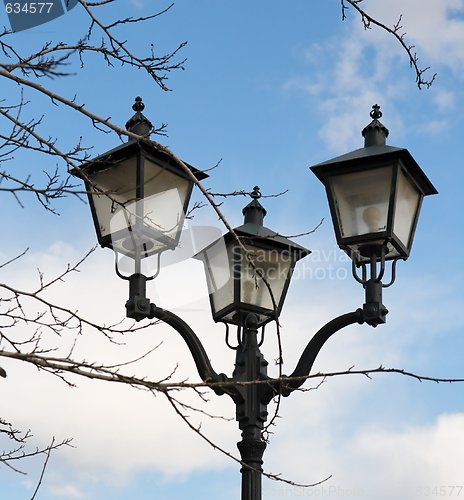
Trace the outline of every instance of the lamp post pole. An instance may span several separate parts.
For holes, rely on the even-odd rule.
[[[249,313],[244,321],[243,340],[237,349],[236,355],[235,370],[230,378],[223,373],[217,374],[212,367],[207,354],[197,336],[187,323],[173,313],[151,304],[146,317],[152,319],[160,319],[175,329],[185,341],[195,362],[199,376],[219,395],[228,394],[236,405],[236,415],[242,439],[237,444],[241,457],[242,466],[241,471],[242,479],[241,500],[262,500],[262,475],[263,455],[267,445],[261,434],[268,415],[267,406],[275,396],[288,396],[304,383],[320,350],[331,336],[347,326],[357,323],[361,324],[365,322],[362,309],[338,317],[330,321],[317,332],[308,343],[291,375],[280,379],[272,379],[267,376],[267,363],[260,350],[257,338],[258,334],[256,314]],[[138,298],[143,305],[143,297]]]
[[[185,341],[193,357],[199,374],[203,381],[219,395],[228,394],[236,405],[236,415],[242,439],[237,444],[241,457],[241,473],[242,479],[241,500],[262,500],[262,491],[263,455],[267,445],[262,434],[268,414],[267,407],[270,401],[276,396],[288,396],[303,384],[310,372],[314,362],[323,346],[331,336],[345,327],[357,323],[364,324],[364,315],[361,309],[338,317],[330,321],[316,333],[306,346],[294,371],[289,377],[283,376],[280,380],[267,377],[267,363],[260,350],[257,338],[258,334],[256,314],[249,313],[244,321],[243,340],[237,348],[235,370],[230,378],[223,373],[217,374],[212,367],[207,354],[197,336],[187,323],[173,313],[151,304],[147,318],[161,320],[175,329]],[[139,296],[139,300],[143,302],[143,298]]]
[[[236,407],[236,416],[241,432],[242,440],[237,443],[243,464],[241,469],[242,479],[242,500],[251,500],[262,499],[261,484],[263,457],[266,445],[262,435],[264,424],[267,418],[267,406],[262,400],[263,384],[255,383],[267,379],[267,363],[259,349],[257,338],[258,333],[256,316],[251,312],[246,318],[243,345],[237,349],[235,368],[232,378],[236,383],[236,394],[234,400]],[[239,386],[236,382],[244,382],[249,384]]]
[[[267,375],[267,363],[260,350],[266,324],[278,319],[296,262],[309,254],[309,250],[263,226],[266,211],[257,200],[261,195],[257,186],[250,195],[253,200],[243,209],[244,223],[201,251],[207,279],[214,322],[223,322],[227,329],[226,344],[236,350],[235,368],[231,377],[215,371],[199,338],[189,325],[176,314],[152,304],[146,296],[146,281],[153,278],[142,274],[141,262],[143,258],[176,248],[194,182],[168,156],[146,141],[152,124],[141,114],[144,105],[138,97],[133,109],[137,112],[125,127],[141,136],[140,141],[132,141],[98,157],[73,173],[85,180],[99,243],[134,260],[134,273],[126,278],[116,267],[117,274],[129,281],[129,298],[126,304],[126,315],[136,320],[159,319],[178,332],[190,351],[201,380],[218,395],[227,394],[234,401],[241,438],[237,445],[241,456],[242,500],[262,500],[263,455],[266,448],[263,433],[268,414],[267,407],[274,397],[288,396],[305,382],[320,351],[332,335],[350,325],[365,323],[373,327],[385,322],[388,311],[382,303],[382,289],[394,283],[397,260],[408,258],[423,196],[437,193],[434,187],[406,149],[387,146],[385,140],[389,131],[378,121],[382,115],[378,106],[373,106],[372,121],[363,131],[366,147],[312,167],[313,172],[325,184],[338,244],[352,259],[353,277],[365,288],[365,302],[362,308],[330,320],[309,340],[291,375],[273,379]],[[228,339],[229,324],[237,327],[237,346],[231,346]],[[388,260],[392,261],[392,279],[387,285],[382,282]],[[186,164],[199,181],[207,175]],[[263,328],[262,339],[258,342],[258,328]],[[167,201],[168,211],[159,203]],[[161,214],[161,221],[153,220]]]

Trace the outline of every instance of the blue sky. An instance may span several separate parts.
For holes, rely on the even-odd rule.
[[[461,163],[464,45],[464,0],[416,0],[364,1],[365,8],[389,25],[399,17],[423,64],[439,74],[431,89],[418,91],[405,55],[394,40],[376,29],[364,31],[354,11],[342,23],[339,1],[312,2],[177,0],[169,13],[129,33],[128,44],[142,51],[151,41],[162,53],[187,40],[182,56],[187,58],[184,71],[174,72],[168,81],[172,92],[164,93],[140,72],[117,67],[111,69],[88,57],[86,68],[69,77],[44,83],[102,115],[122,126],[131,115],[134,96],[141,95],[146,105],[144,113],[155,123],[168,122],[168,137],[159,140],[188,162],[204,170],[223,160],[205,184],[214,191],[249,189],[258,184],[264,194],[289,190],[285,196],[265,200],[267,226],[286,234],[302,233],[325,221],[315,233],[297,240],[314,252],[298,266],[281,316],[285,371],[290,372],[311,335],[330,318],[363,305],[363,290],[350,276],[349,263],[336,246],[323,188],[307,167],[362,146],[361,129],[368,124],[371,105],[379,102],[390,134],[387,144],[408,148],[441,194],[425,199],[410,259],[399,264],[397,282],[383,294],[389,311],[387,324],[374,330],[367,326],[350,327],[330,340],[317,361],[315,371],[393,367],[432,376],[463,377],[462,257],[463,239],[460,203],[463,176]],[[320,388],[285,399],[265,457],[265,469],[297,482],[312,483],[331,475],[332,479],[316,489],[302,490],[264,479],[264,498],[341,497],[402,500],[438,496],[464,496],[464,414],[463,385],[421,383],[396,375],[375,375],[372,380],[359,376],[328,379]],[[204,443],[180,421],[163,397],[82,380],[75,389],[18,362],[1,361],[10,376],[1,382],[6,417],[22,427],[31,427],[37,444],[73,436],[75,448],[53,453],[38,498],[49,500],[84,500],[240,498],[239,466]],[[2,280],[33,289],[39,268],[51,277],[80,256],[96,242],[88,206],[71,197],[56,202],[60,217],[45,212],[31,197],[23,196],[24,209],[11,198],[5,198],[3,260],[30,246],[20,265],[2,269]],[[153,302],[176,311],[194,326],[210,355],[216,371],[232,372],[234,355],[223,344],[223,329],[211,321],[204,277],[199,262],[190,260],[165,268],[148,290]],[[161,326],[125,339],[125,346],[110,346],[93,332],[79,338],[76,353],[87,359],[122,362],[162,342],[161,346],[133,371],[159,380],[175,369],[174,380],[199,380],[184,344],[167,328]],[[114,276],[111,251],[98,249],[76,274],[50,292],[50,298],[73,307],[90,318],[110,323],[123,317],[127,284]],[[62,145],[74,144],[79,136],[99,154],[118,144],[116,136],[98,133],[88,122],[28,91],[30,116],[45,113],[44,130]],[[76,41],[86,28],[84,13],[78,6],[68,14],[42,26],[13,35],[10,40],[26,51],[50,39]],[[26,464],[27,477],[0,468],[1,498],[12,500],[29,499],[40,473],[41,463],[35,460]],[[239,434],[236,423],[192,414],[192,421],[218,444],[235,454]],[[163,1],[116,1],[109,16],[146,15],[170,4]],[[211,413],[233,418],[234,410],[230,401],[212,395],[206,404],[187,393],[181,397]],[[51,168],[48,159],[26,154],[17,157],[20,167],[40,178],[42,169]],[[246,199],[228,199],[221,208],[232,223],[238,226]],[[205,207],[190,224],[220,226],[211,209]],[[263,350],[270,363],[278,356],[271,328]],[[18,99],[18,88],[2,82],[2,98]],[[65,352],[73,339],[59,338],[59,352]],[[55,347],[58,339],[45,339]]]

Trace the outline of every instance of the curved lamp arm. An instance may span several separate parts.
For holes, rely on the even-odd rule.
[[[270,402],[272,398],[280,393],[284,396],[289,396],[292,392],[300,387],[305,381],[311,370],[315,360],[323,346],[330,337],[338,331],[352,324],[357,323],[361,324],[364,323],[364,315],[362,309],[357,309],[356,311],[339,316],[330,321],[321,328],[312,338],[308,343],[301,356],[294,371],[288,378],[296,378],[293,380],[275,382],[273,384],[271,379],[262,397],[262,402],[266,404]]]
[[[156,318],[164,322],[176,330],[181,336],[187,345],[192,355],[198,372],[202,380],[206,383],[219,383],[228,381],[226,374],[217,374],[212,367],[211,363],[203,346],[195,333],[185,321],[175,314],[167,310],[160,308],[153,304],[150,304],[150,312],[148,317],[151,319]],[[226,391],[219,387],[214,386],[210,387],[219,395],[223,395]]]

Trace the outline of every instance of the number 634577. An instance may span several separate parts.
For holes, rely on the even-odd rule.
[[[5,3],[5,10],[7,14],[49,14],[54,6],[54,2],[31,2],[22,4],[17,2],[13,3]]]

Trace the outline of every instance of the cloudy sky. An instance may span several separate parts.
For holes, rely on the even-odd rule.
[[[418,90],[406,56],[397,42],[377,29],[365,31],[353,9],[342,23],[338,0],[280,2],[276,0],[233,1],[177,0],[170,12],[127,33],[128,44],[142,52],[152,42],[156,51],[167,51],[187,40],[185,70],[173,73],[169,81],[172,92],[163,92],[139,71],[104,66],[100,60],[87,58],[85,68],[66,78],[43,83],[121,125],[131,116],[134,96],[141,95],[146,105],[144,113],[156,124],[168,123],[168,137],[159,139],[183,159],[204,170],[223,160],[205,184],[214,191],[224,192],[258,186],[268,194],[289,190],[285,196],[265,200],[267,226],[287,235],[309,231],[325,219],[316,232],[297,240],[314,252],[298,266],[281,316],[285,371],[291,372],[303,348],[316,330],[333,317],[362,306],[363,288],[351,278],[347,260],[336,246],[324,191],[307,167],[362,146],[361,129],[368,124],[372,104],[381,104],[383,122],[390,130],[388,144],[408,148],[441,193],[425,200],[410,259],[398,265],[397,282],[383,294],[389,321],[376,329],[359,325],[345,329],[328,342],[317,361],[315,371],[392,367],[436,377],[463,377],[462,260],[463,226],[459,207],[463,178],[461,162],[464,52],[464,0],[364,0],[363,7],[388,26],[396,22],[400,14],[409,45],[414,45],[422,64],[438,74],[431,89]],[[264,479],[264,498],[312,497],[407,500],[440,496],[464,497],[464,402],[462,385],[423,383],[397,375],[332,377],[315,390],[294,394],[284,401],[265,456],[265,470],[300,483],[313,483],[331,476],[323,485],[307,490]],[[2,416],[22,428],[31,428],[37,446],[72,436],[74,447],[52,453],[38,498],[46,500],[199,499],[211,498],[238,499],[240,494],[239,465],[205,443],[182,422],[162,395],[151,396],[141,391],[78,379],[72,389],[57,379],[18,362],[1,361],[9,376],[1,382]],[[77,260],[96,242],[88,206],[73,197],[56,202],[59,217],[46,212],[31,198],[21,197],[24,208],[4,195],[3,242],[0,254],[4,262],[29,247],[23,260],[1,269],[1,281],[32,289],[38,284],[37,268],[50,277]],[[149,288],[149,297],[161,307],[170,308],[191,323],[205,345],[216,372],[233,372],[233,353],[225,347],[223,328],[212,323],[201,263],[191,259],[165,267]],[[124,337],[124,345],[110,345],[92,331],[78,338],[75,357],[118,364],[160,345],[149,357],[127,370],[150,379],[199,380],[185,345],[169,328],[158,326]],[[49,292],[49,298],[105,324],[123,317],[128,285],[114,276],[112,252],[98,248],[75,274]],[[44,129],[62,145],[74,144],[79,136],[98,154],[119,144],[116,136],[98,133],[90,124],[29,91],[29,117],[45,114]],[[231,401],[211,394],[206,403],[186,392],[181,400],[228,419],[212,419],[191,411],[192,422],[217,444],[235,455],[239,436]],[[86,18],[79,7],[47,24],[13,35],[9,42],[26,51],[49,40],[75,42],[86,30]],[[27,476],[0,468],[1,497],[10,500],[29,500],[38,481],[42,461],[23,462]],[[116,0],[107,16],[144,16],[168,6],[166,1]],[[48,159],[30,154],[20,156],[20,168],[34,173],[50,167]],[[233,224],[240,225],[244,198],[225,201],[221,209]],[[277,349],[274,330],[269,327],[263,349],[273,375]],[[211,209],[204,207],[190,223],[222,229]],[[75,339],[63,337],[46,339],[63,354]],[[18,100],[18,88],[1,83],[3,99]],[[320,379],[304,386],[317,387]]]

